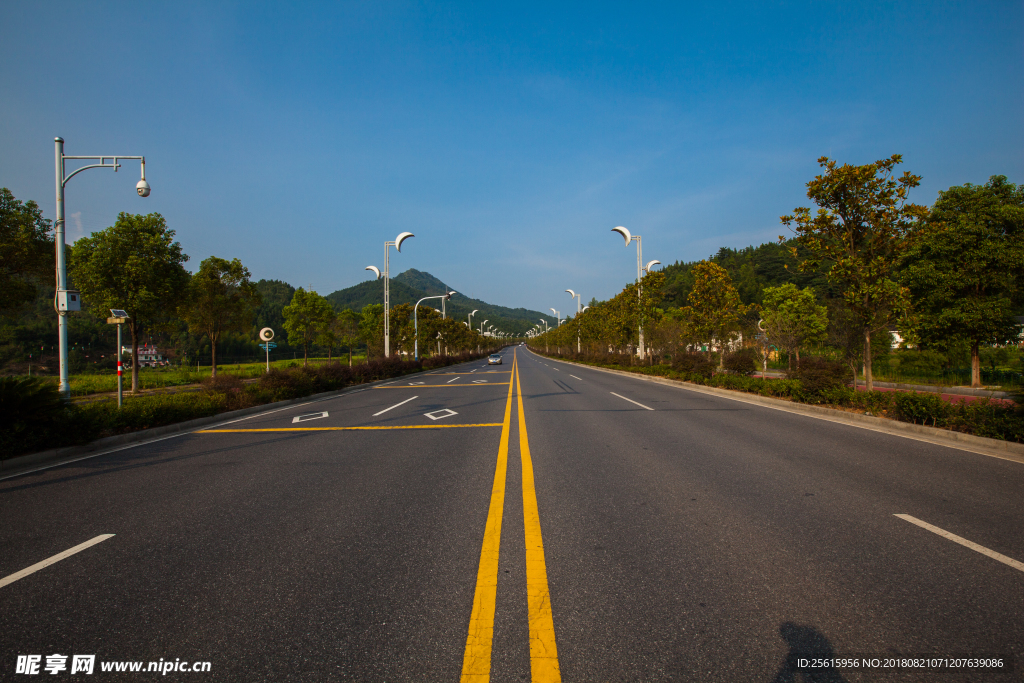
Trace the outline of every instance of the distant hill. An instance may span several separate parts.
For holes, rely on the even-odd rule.
[[[543,318],[553,325],[555,321],[553,316],[523,308],[509,308],[470,298],[459,292],[445,306],[447,315],[464,320],[473,309],[478,311],[473,318],[474,328],[486,319],[499,330],[523,334]],[[392,306],[404,303],[415,304],[420,298],[444,293],[446,283],[426,272],[410,269],[392,278],[389,287]],[[383,303],[383,280],[370,280],[348,288],[331,293],[326,297],[339,309],[361,310],[366,304]],[[435,299],[423,303],[440,310],[440,301]],[[448,291],[457,290],[453,285],[448,284]]]

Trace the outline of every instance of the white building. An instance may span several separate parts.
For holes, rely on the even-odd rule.
[[[160,367],[170,365],[170,361],[163,356],[155,345],[144,344],[139,347],[138,352],[138,361],[140,367]],[[122,357],[127,357],[130,363],[132,350],[132,346],[122,346]]]

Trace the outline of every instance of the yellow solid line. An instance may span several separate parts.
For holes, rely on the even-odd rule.
[[[482,427],[493,427],[504,426],[500,423],[482,423],[480,424],[441,424],[398,426],[368,426],[346,427],[318,427],[296,428],[263,428],[241,429],[214,429],[197,431],[198,434],[211,433],[287,432],[324,431],[347,431],[370,430],[429,429],[463,428]]]
[[[512,383],[498,383],[486,382],[484,383],[458,384],[424,385],[422,384],[413,385],[393,386],[377,386],[373,389],[415,389],[435,387],[446,387],[450,388],[469,387],[479,387],[486,386],[490,387],[499,386],[505,386]]]
[[[517,365],[514,364],[519,426],[526,555],[526,561],[531,669],[532,683],[556,683],[561,682],[551,602],[547,577],[533,468],[523,406],[521,382],[519,378]]]
[[[510,371],[488,371],[472,373],[468,372],[460,373],[425,373],[431,376],[437,376],[464,375],[468,376],[470,374],[480,375],[487,374],[507,374],[511,373],[511,369]]]
[[[472,611],[469,624],[461,678],[462,682],[489,682],[499,564],[500,539],[504,502],[512,403],[512,382],[510,381],[491,496],[481,552]]]

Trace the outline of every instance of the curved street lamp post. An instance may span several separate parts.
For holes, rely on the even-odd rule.
[[[622,226],[612,228],[612,232],[616,232],[624,238],[626,248],[633,241],[637,242],[637,274],[638,296],[638,309],[642,301],[642,292],[641,285],[642,273],[645,271],[649,273],[652,266],[661,263],[655,259],[647,263],[646,266],[642,265],[642,240],[640,235],[632,235],[628,229]],[[638,321],[638,354],[640,359],[643,360],[646,352],[645,350],[643,330],[643,322],[642,319]]]
[[[449,299],[451,295],[456,292],[449,292],[449,294],[424,297],[417,302],[414,307],[414,354],[415,360],[419,361],[418,346],[418,307],[424,300],[439,298],[445,300]]]
[[[410,232],[402,232],[392,241],[385,241],[385,257],[383,274],[377,267],[371,265],[364,268],[375,273],[376,279],[380,279],[382,275],[384,279],[384,301],[385,313],[384,328],[385,358],[390,356],[389,332],[389,247],[394,246],[399,253],[402,245],[402,244],[408,237],[414,237],[414,234]]]
[[[576,323],[577,321],[577,354],[581,353],[580,324],[579,317],[581,313],[581,296],[570,289],[564,290],[571,295],[576,300],[577,308]]]

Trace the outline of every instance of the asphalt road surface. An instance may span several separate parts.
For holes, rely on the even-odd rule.
[[[0,481],[0,680],[57,680],[70,675],[73,655],[94,655],[95,679],[269,681],[905,681],[1022,680],[1024,643],[1024,464],[547,360],[518,347],[506,349],[501,367],[476,362],[437,371]],[[889,669],[896,660],[914,656],[1004,658],[1004,667],[949,670]],[[815,668],[814,661],[833,657],[878,659],[878,669]],[[112,673],[100,667],[140,662],[141,673]],[[145,671],[150,662],[173,667],[166,675]],[[197,662],[209,662],[209,672],[181,671]]]

